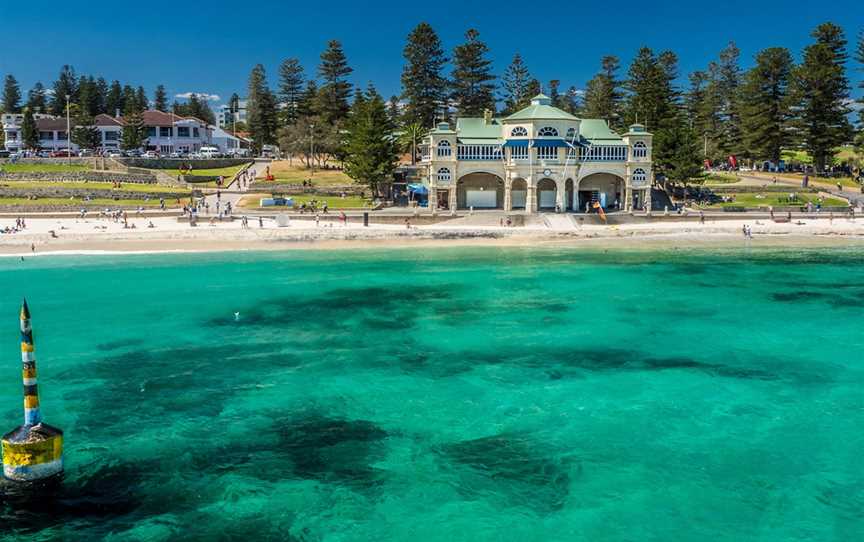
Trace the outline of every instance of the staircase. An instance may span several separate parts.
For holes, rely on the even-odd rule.
[[[675,205],[672,201],[668,193],[664,190],[656,188],[651,188],[651,205],[652,211],[658,211],[662,212],[667,206],[670,212],[672,212],[676,209]]]

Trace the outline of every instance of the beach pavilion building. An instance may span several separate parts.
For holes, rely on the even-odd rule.
[[[493,118],[490,112],[482,118],[457,118],[455,129],[443,122],[428,135],[421,147],[423,174],[429,189],[430,208],[469,209],[496,209],[505,211],[546,212],[584,212],[596,202],[608,211],[641,209],[650,204],[650,188],[653,181],[652,162],[652,135],[641,125],[635,124],[622,136],[612,131],[605,120],[579,118],[551,105],[551,99],[541,94],[533,98],[529,106],[505,118]]]

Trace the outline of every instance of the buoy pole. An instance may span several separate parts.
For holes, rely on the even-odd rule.
[[[63,431],[42,422],[37,384],[35,352],[30,312],[25,299],[20,314],[22,372],[24,395],[24,424],[4,435],[2,439],[3,473],[6,478],[18,481],[30,481],[44,479],[61,473],[63,469],[62,451],[63,443]]]

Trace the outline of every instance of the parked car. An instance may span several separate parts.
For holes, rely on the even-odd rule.
[[[159,154],[157,152],[153,151],[146,151],[141,156],[145,158],[159,158]]]
[[[122,151],[116,150],[109,150],[105,155],[111,158],[115,158],[122,157],[123,155]]]
[[[62,157],[66,158],[67,157],[72,157],[77,155],[68,149],[62,149],[51,152],[49,156],[55,158]]]
[[[34,156],[44,158],[48,158],[52,157],[53,153],[49,151],[45,150],[41,150],[41,151],[36,152]]]
[[[214,146],[202,146],[198,154],[203,158],[216,158],[221,156],[219,148]]]
[[[94,156],[94,152],[92,150],[88,149],[83,149],[78,152],[77,156],[82,157],[90,157]]]

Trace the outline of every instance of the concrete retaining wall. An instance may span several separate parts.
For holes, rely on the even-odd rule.
[[[5,181],[74,182],[112,182],[116,181],[124,183],[147,184],[156,184],[156,177],[151,173],[132,173],[93,171],[71,172],[53,172],[11,173],[0,171],[0,182]]]

